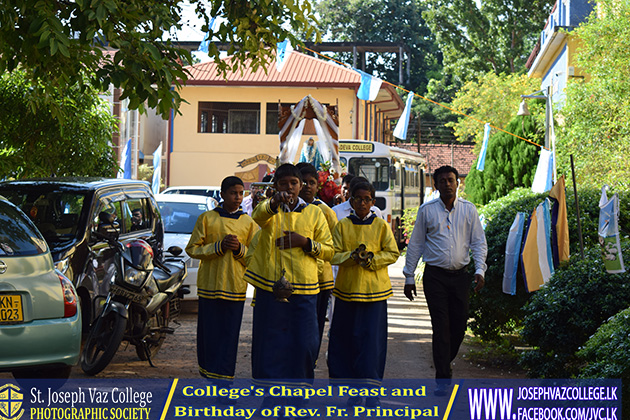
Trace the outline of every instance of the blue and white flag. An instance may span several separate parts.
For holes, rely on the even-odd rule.
[[[503,283],[503,292],[507,294],[516,295],[517,276],[518,266],[520,258],[524,227],[524,223],[528,216],[528,214],[524,212],[518,212],[510,229],[506,244]]]
[[[158,194],[160,189],[161,173],[161,162],[162,146],[162,142],[156,149],[153,155],[153,168],[152,187],[152,191],[154,194]]]
[[[485,161],[488,144],[491,128],[489,123],[484,124],[484,137],[480,154],[478,160],[476,169],[479,171],[483,171],[485,167]]]
[[[375,100],[382,84],[382,80],[376,77],[359,70],[353,69],[360,74],[361,78],[361,84],[357,92],[357,98],[367,101],[371,101]]]
[[[285,40],[277,44],[276,68],[278,72],[281,72],[288,59],[290,55],[294,50],[289,40],[285,38]]]
[[[131,179],[132,172],[131,167],[131,154],[132,142],[131,137],[127,142],[123,150],[121,157],[120,169],[117,175],[117,178]]]
[[[406,140],[407,136],[407,132],[410,119],[411,110],[414,93],[410,91],[406,103],[405,108],[395,128],[393,133],[394,137],[402,140]]]
[[[553,184],[552,180],[554,164],[554,157],[552,151],[544,148],[541,148],[538,165],[535,174],[531,190],[537,193],[542,193],[551,190]]]
[[[213,29],[215,21],[215,17],[212,17],[209,23],[208,30],[203,41],[200,44],[197,51],[203,52],[207,54],[209,51],[210,38],[214,32]]]
[[[618,224],[619,212],[619,198],[617,192],[608,200],[607,193],[608,186],[604,185],[599,203],[600,210],[598,231],[599,241],[602,248],[602,256],[604,260],[604,264],[607,272],[612,274],[625,272],[622,251],[620,243],[620,237]]]
[[[529,293],[537,290],[549,280],[554,271],[551,242],[550,236],[551,232],[551,220],[548,200],[546,200],[538,205],[530,217],[529,225],[525,232],[521,255],[521,259],[524,279],[526,288]]]

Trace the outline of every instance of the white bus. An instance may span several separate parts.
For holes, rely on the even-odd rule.
[[[424,170],[426,166],[426,160],[421,154],[381,143],[359,140],[339,140],[339,153],[341,163],[346,165],[347,172],[352,175],[365,177],[374,185],[376,192],[376,205],[382,212],[384,218],[391,226],[396,239],[400,245],[404,245],[401,227],[402,214],[406,208],[417,207],[423,202],[424,188]]]

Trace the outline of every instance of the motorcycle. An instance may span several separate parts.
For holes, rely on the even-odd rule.
[[[100,223],[93,235],[105,240],[116,252],[115,270],[107,297],[87,336],[81,355],[80,362],[82,370],[89,375],[94,375],[102,371],[110,363],[123,340],[135,346],[138,357],[153,366],[152,358],[157,354],[167,335],[175,332],[168,324],[179,316],[183,295],[191,292],[181,285],[188,274],[184,261],[177,257],[183,252],[181,248],[174,246],[167,250],[174,258],[166,258],[161,262],[153,256],[153,250],[147,242],[137,239],[124,244],[118,240],[119,230],[114,216],[103,211],[99,216]]]

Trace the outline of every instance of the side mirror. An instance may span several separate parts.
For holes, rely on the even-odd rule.
[[[396,178],[396,167],[393,165],[391,165],[390,168],[390,178],[391,180],[395,180]]]
[[[170,246],[167,250],[167,252],[176,257],[183,253],[183,249],[181,247],[173,245],[174,246]]]

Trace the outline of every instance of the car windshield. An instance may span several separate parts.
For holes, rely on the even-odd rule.
[[[164,225],[165,233],[191,234],[193,230],[198,217],[203,213],[208,210],[206,204],[200,203],[159,202],[158,203]]]
[[[31,225],[25,215],[14,207],[5,202],[0,201],[0,256],[22,256],[44,254],[47,250],[46,243],[38,232]]]
[[[54,248],[56,243],[71,241],[77,236],[79,221],[85,199],[85,194],[77,192],[32,190],[25,190],[11,191],[4,190],[0,193],[23,211],[37,227],[51,247]]]

